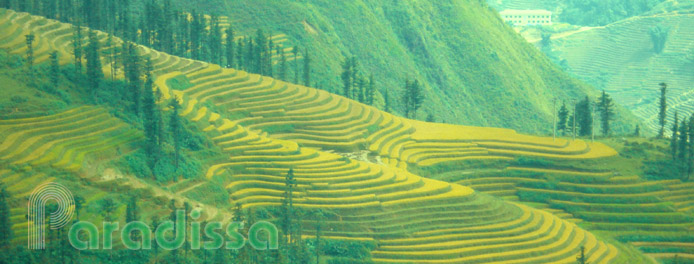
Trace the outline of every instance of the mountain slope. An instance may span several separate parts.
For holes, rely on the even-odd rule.
[[[694,22],[694,15],[688,14],[667,13],[653,16],[637,17],[611,24],[603,28],[596,28],[553,40],[553,49],[559,57],[566,60],[572,73],[578,77],[612,94],[616,101],[632,111],[635,115],[644,120],[652,131],[658,131],[658,113],[659,83],[664,82],[669,86],[668,96],[669,118],[671,122],[675,111],[687,116],[693,112],[694,93],[691,88],[694,81],[694,32],[691,26]],[[659,53],[654,52],[649,29],[660,26],[669,30],[663,51]]]
[[[307,47],[314,60],[314,78],[316,86],[341,94],[340,65],[346,57],[357,56],[364,72],[374,74],[382,95],[387,90],[391,98],[399,99],[405,80],[416,78],[423,82],[428,97],[418,118],[423,119],[427,112],[434,114],[438,120],[459,124],[504,127],[527,132],[551,132],[552,98],[568,99],[579,98],[593,90],[563,73],[539,52],[516,34],[483,2],[474,0],[416,1],[379,1],[373,0],[341,1],[312,0],[308,1],[187,1],[184,5],[201,10],[214,10],[210,7],[226,6],[226,10],[218,12],[229,17],[233,28],[248,36],[258,28],[287,34],[290,43]],[[403,112],[398,102],[395,112]]]
[[[227,155],[224,160],[209,160],[207,173],[199,178],[207,183],[227,187],[232,202],[249,207],[275,206],[281,203],[284,176],[290,167],[295,169],[297,184],[295,205],[305,208],[323,208],[333,213],[325,220],[327,237],[346,240],[386,240],[391,246],[380,247],[373,252],[377,263],[428,262],[439,263],[474,262],[562,262],[573,260],[583,244],[589,258],[598,263],[607,263],[618,255],[617,249],[576,225],[546,212],[479,193],[465,186],[424,178],[408,171],[402,150],[409,149],[423,157],[440,158],[439,162],[494,159],[507,160],[526,155],[554,157],[560,159],[587,159],[614,156],[615,152],[599,143],[593,144],[520,135],[511,130],[476,128],[429,124],[431,131],[421,127],[425,123],[396,117],[367,106],[324,92],[230,69],[223,71],[220,67],[177,58],[139,46],[140,55],[152,61],[160,76],[156,81],[165,99],[180,96],[184,107],[180,114],[191,121]],[[382,117],[377,125],[361,132],[371,150],[382,153],[384,162],[375,163],[350,159],[288,140],[277,139],[277,131],[266,127],[257,129],[247,128],[254,124],[288,121],[302,125],[313,120],[315,125],[329,125],[331,120],[317,116],[353,117],[357,120],[359,116],[339,111],[344,108],[371,112]],[[37,46],[46,45],[45,50],[57,49],[67,52],[71,31],[53,32],[62,26],[51,20],[3,10],[0,29],[2,36],[36,34]],[[477,156],[470,156],[463,150],[454,149],[449,157],[436,157],[426,149],[433,148],[435,155],[438,143],[464,148],[465,144],[479,144],[484,150]],[[430,248],[442,244],[437,233],[442,227],[465,233],[444,250],[436,251]],[[267,109],[247,110],[243,116],[228,113],[222,105],[228,103],[263,104]],[[47,150],[39,146],[24,160],[15,161],[20,165],[33,163]],[[167,83],[183,74],[193,87],[169,88]],[[404,254],[397,240],[406,239],[416,233],[417,238],[400,244],[417,249]],[[81,160],[70,157],[69,169],[84,170]],[[81,146],[66,144],[66,154],[83,149],[90,150],[91,145]],[[22,45],[0,45],[13,53],[23,53]],[[295,100],[279,100],[276,110],[266,103],[273,99],[285,99],[288,92]],[[305,233],[311,234],[315,221],[304,222]],[[8,123],[31,124],[33,119],[13,119]],[[162,188],[144,183],[146,189],[158,194]],[[322,131],[337,135],[338,128],[322,127]],[[15,179],[7,172],[3,172],[1,179],[11,182]],[[212,194],[208,192],[193,203],[197,205]],[[72,115],[77,109],[57,114],[78,118]],[[230,220],[222,214],[214,213],[208,216]],[[154,208],[164,208],[167,199],[157,205],[148,205]],[[22,200],[24,193],[17,193],[15,199]],[[10,133],[14,130],[2,128],[1,133]],[[109,118],[105,115],[93,117],[97,120]],[[22,212],[21,204],[16,204],[16,212]],[[225,200],[219,206],[229,206],[229,201]],[[43,138],[42,130],[33,137]],[[127,191],[113,189],[114,194]],[[114,39],[113,45],[119,45],[120,40]],[[319,135],[315,130],[306,135]],[[186,188],[184,194],[195,193]],[[50,115],[42,119],[57,119]],[[106,35],[99,33],[100,40]]]

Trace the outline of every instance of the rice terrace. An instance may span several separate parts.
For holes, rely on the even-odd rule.
[[[0,0],[0,253],[0,263],[314,263],[319,264],[384,263],[694,263],[694,0],[364,0],[342,1],[316,0]]]

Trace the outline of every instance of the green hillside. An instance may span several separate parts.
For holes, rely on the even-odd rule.
[[[693,112],[692,103],[694,96],[691,89],[694,82],[694,33],[692,26],[694,22],[694,16],[687,14],[668,13],[668,14],[644,17],[637,17],[609,25],[603,28],[597,28],[554,39],[552,48],[558,57],[566,60],[570,71],[578,77],[600,89],[604,89],[613,95],[617,102],[623,105],[647,123],[648,127],[655,131],[657,127],[659,89],[658,84],[664,82],[668,84],[669,121],[673,120],[673,113],[677,111],[686,116]],[[662,53],[655,52],[649,30],[658,26],[665,28],[669,31]]]
[[[219,14],[228,16],[233,27],[244,35],[251,35],[259,28],[288,35],[288,45],[306,46],[313,57],[315,86],[336,93],[341,93],[340,73],[342,60],[356,55],[364,73],[374,73],[381,99],[385,91],[398,100],[406,79],[418,79],[424,83],[427,97],[418,118],[423,119],[430,112],[440,121],[458,124],[505,127],[527,132],[549,133],[552,107],[551,101],[555,97],[565,100],[582,97],[586,93],[594,93],[590,87],[569,77],[552,64],[547,58],[518,36],[484,3],[474,0],[416,1],[332,1],[322,0],[298,1],[193,1],[179,2],[186,7],[207,10],[218,10]],[[618,125],[618,132],[631,131],[634,121],[625,112],[620,120],[632,125]],[[402,113],[402,109],[396,101],[395,112]]]
[[[466,126],[427,122],[403,118],[322,90],[204,62],[182,58],[139,45],[120,51],[123,41],[96,30],[84,44],[105,61],[113,55],[123,61],[142,59],[154,75],[143,73],[142,87],[125,89],[138,82],[85,75],[76,65],[98,72],[99,68],[73,64],[70,55],[75,34],[70,24],[0,8],[0,81],[14,85],[3,91],[23,99],[4,101],[0,126],[0,182],[7,188],[9,211],[2,211],[13,232],[11,247],[1,247],[3,254],[25,264],[56,255],[92,263],[236,262],[247,263],[313,263],[318,255],[322,264],[357,263],[573,263],[583,254],[587,263],[667,263],[691,260],[694,196],[687,174],[672,163],[667,141],[619,137],[595,141],[527,135],[508,129]],[[200,208],[205,212],[200,221],[267,220],[282,226],[288,217],[296,225],[281,237],[299,238],[277,251],[235,250],[128,250],[116,243],[115,250],[80,251],[59,249],[65,240],[52,238],[50,251],[26,251],[26,199],[33,187],[46,181],[65,184],[84,200],[80,219],[91,221],[169,220],[175,208]],[[35,67],[24,60],[28,49],[23,36],[34,33]],[[144,93],[142,107],[133,109],[133,94]],[[50,68],[48,56],[53,50],[62,56]],[[181,158],[172,158],[176,143],[181,143]],[[152,156],[159,159],[150,172],[147,162]],[[182,162],[179,169],[171,168],[171,159]],[[147,151],[158,143],[161,153]],[[135,205],[140,208],[137,215],[128,212]],[[51,80],[53,69],[58,68],[57,80]],[[91,91],[89,81],[100,81]],[[152,123],[162,129],[153,134]],[[294,208],[300,213],[288,216]],[[108,73],[108,64],[100,69]]]

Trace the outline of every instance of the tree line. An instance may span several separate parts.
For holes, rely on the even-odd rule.
[[[220,24],[220,17],[216,15],[207,16],[194,10],[188,12],[174,8],[171,0],[145,0],[142,12],[131,12],[139,8],[130,0],[0,0],[0,7],[31,13],[73,24],[79,27],[84,26],[119,37],[126,42],[133,42],[180,57],[209,62],[231,68],[235,68],[308,86],[312,85],[311,78],[311,57],[307,49],[302,50],[296,45],[288,55],[281,45],[273,43],[272,37],[261,29],[257,30],[255,36],[245,37],[236,37],[236,32],[230,27],[224,30]],[[76,65],[80,65],[82,55],[77,47],[81,47],[81,41],[76,41]],[[299,57],[303,57],[303,61],[300,65]],[[293,65],[288,64],[293,59]],[[291,71],[294,78],[290,78]],[[78,35],[79,39],[84,35]]]
[[[615,118],[615,107],[612,98],[604,90],[600,96],[594,103],[588,95],[582,100],[573,105],[573,110],[572,112],[564,101],[557,114],[558,122],[556,125],[558,131],[565,135],[591,136],[594,132],[594,115],[600,116],[600,123],[601,131],[603,136],[609,136],[613,130],[611,128],[612,122]]]

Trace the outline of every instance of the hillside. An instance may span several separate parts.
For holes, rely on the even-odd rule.
[[[256,211],[259,218],[277,221],[276,208],[282,204],[285,175],[292,168],[297,179],[295,206],[323,214],[323,238],[332,241],[355,241],[371,245],[368,254],[375,263],[542,263],[573,262],[583,246],[589,263],[649,263],[652,257],[668,262],[677,254],[685,259],[689,253],[694,186],[677,180],[646,179],[640,168],[643,158],[632,157],[638,146],[626,141],[595,143],[522,135],[512,130],[429,123],[401,118],[327,92],[219,66],[181,58],[138,46],[140,56],[152,60],[157,84],[163,95],[158,104],[167,104],[173,96],[180,98],[181,116],[205,140],[210,153],[195,154],[202,166],[193,178],[159,181],[137,177],[124,162],[141,146],[142,129],[107,104],[73,101],[54,107],[32,105],[49,96],[38,88],[19,85],[11,94],[28,89],[34,95],[15,107],[28,112],[26,117],[13,113],[0,122],[0,133],[6,140],[0,146],[0,179],[10,191],[16,245],[25,244],[26,223],[23,217],[26,196],[33,186],[43,182],[60,181],[85,198],[82,218],[97,222],[107,216],[123,220],[125,205],[120,205],[109,215],[100,214],[107,198],[124,203],[138,197],[141,208],[147,208],[142,218],[169,216],[169,199],[203,208],[207,219],[228,221],[237,214],[235,203]],[[46,62],[50,50],[70,54],[71,26],[51,20],[3,9],[0,14],[1,49],[20,56],[26,52],[20,37],[30,32],[36,33],[36,63]],[[22,61],[19,56],[4,56],[3,78],[21,84]],[[65,74],[60,90],[76,94],[83,86]],[[314,237],[317,220],[304,218],[301,228],[308,239]],[[70,60],[64,58],[63,65],[71,73]],[[103,44],[107,34],[98,33]],[[114,37],[113,47],[122,43]],[[102,47],[105,55],[112,47]],[[329,260],[340,255],[328,255]]]
[[[673,119],[672,114],[676,111],[683,115],[690,115],[694,109],[692,109],[694,74],[692,70],[694,66],[694,40],[691,26],[694,22],[694,16],[688,14],[668,13],[658,15],[632,18],[609,25],[603,28],[596,28],[559,38],[553,39],[553,49],[557,56],[566,60],[571,73],[600,89],[604,89],[614,96],[616,101],[632,111],[635,115],[644,120],[654,132],[658,126],[657,122],[659,90],[658,84],[665,81],[669,86],[668,103],[670,113],[669,120]],[[659,53],[654,51],[649,30],[658,26],[669,29],[664,49]]]
[[[567,76],[544,56],[518,36],[485,4],[475,0],[417,1],[377,1],[371,0],[349,1],[284,1],[188,1],[178,3],[190,9],[211,10],[226,7],[218,13],[229,17],[232,27],[244,35],[252,35],[258,28],[287,36],[287,44],[307,47],[313,58],[315,86],[336,93],[341,93],[341,64],[346,57],[357,56],[363,73],[374,73],[381,99],[387,90],[396,103],[395,112],[403,113],[399,100],[406,78],[417,78],[424,84],[427,97],[418,118],[422,120],[431,112],[437,120],[455,124],[502,127],[537,133],[549,134],[553,98],[557,97],[563,100],[583,97],[586,93],[595,94],[592,88]],[[618,132],[632,131],[635,122],[631,115],[624,111],[617,127]]]

